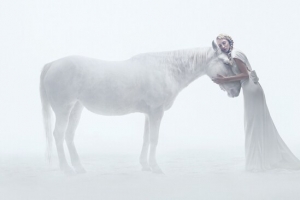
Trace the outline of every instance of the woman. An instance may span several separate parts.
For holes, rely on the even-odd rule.
[[[222,52],[228,56],[228,64],[230,64],[235,75],[236,76],[226,77],[219,76],[213,79],[215,83],[220,84],[232,81],[241,81],[244,98],[244,120],[245,140],[246,170],[255,171],[261,171],[279,168],[286,169],[300,169],[300,162],[289,149],[279,135],[273,122],[267,107],[263,90],[254,71],[253,72],[249,62],[245,54],[233,47],[233,41],[231,37],[221,33],[216,39],[218,45]]]

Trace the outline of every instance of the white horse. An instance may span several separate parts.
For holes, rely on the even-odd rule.
[[[156,161],[156,148],[158,141],[160,123],[163,116],[164,112],[170,108],[179,92],[200,76],[206,74],[211,77],[215,77],[217,73],[226,76],[233,74],[229,67],[224,63],[224,56],[213,41],[213,47],[191,49],[157,53],[148,53],[136,55],[130,59],[122,61],[104,61],[96,59],[78,56],[73,56],[67,57],[57,60],[45,65],[40,76],[40,92],[43,110],[44,122],[48,144],[48,154],[51,150],[52,138],[50,107],[54,112],[56,117],[55,126],[53,134],[55,139],[58,156],[61,169],[67,173],[74,173],[73,169],[67,163],[63,146],[65,140],[69,150],[72,165],[77,173],[85,172],[80,160],[73,142],[75,131],[79,121],[81,113],[84,107],[90,111],[97,114],[110,116],[115,115],[123,115],[136,112],[145,113],[145,124],[142,150],[140,156],[140,161],[143,170],[150,170],[156,173],[162,172]],[[233,97],[238,96],[241,86],[239,81],[222,85],[222,90],[226,90],[229,96]],[[149,158],[147,153],[150,147]]]

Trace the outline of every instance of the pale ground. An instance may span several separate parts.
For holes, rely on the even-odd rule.
[[[278,171],[263,173],[251,173],[244,171],[244,157],[242,153],[238,153],[233,149],[220,149],[215,150],[209,149],[187,150],[159,153],[158,160],[165,174],[161,175],[141,171],[138,161],[138,154],[128,153],[124,154],[116,153],[92,154],[86,153],[81,156],[82,162],[88,173],[74,176],[66,176],[58,170],[56,158],[50,167],[42,156],[6,156],[0,160],[0,200],[78,200],[90,200],[94,199],[109,200],[173,200],[204,200],[208,199],[233,200],[300,200],[300,172]]]

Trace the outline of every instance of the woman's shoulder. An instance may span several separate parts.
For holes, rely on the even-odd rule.
[[[246,55],[240,50],[235,48],[233,48],[231,54],[232,58],[236,58],[241,60],[245,62],[247,59]]]
[[[234,48],[233,48],[231,52],[232,55],[241,55],[246,56],[245,53],[244,54],[241,50]]]

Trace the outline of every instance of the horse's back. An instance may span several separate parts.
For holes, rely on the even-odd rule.
[[[131,59],[123,61],[107,61],[81,56],[70,56],[52,62],[49,70],[45,79],[46,88],[54,103],[58,103],[60,105],[65,103],[79,100],[86,108],[99,114],[112,115],[116,115],[127,114],[133,112],[146,112],[149,107],[157,107],[162,105],[174,98],[174,95],[169,88],[164,69],[155,63],[144,59],[141,60]]]
[[[142,80],[140,71],[129,61],[106,61],[80,56],[69,56],[52,62],[50,63],[51,67],[48,71],[44,81],[48,96],[51,96],[52,105],[58,105],[67,104],[68,102],[81,101],[82,104],[91,111],[101,114],[110,115],[116,115],[139,111],[138,107],[142,104],[140,102],[145,93],[143,90],[143,85],[140,80]]]

